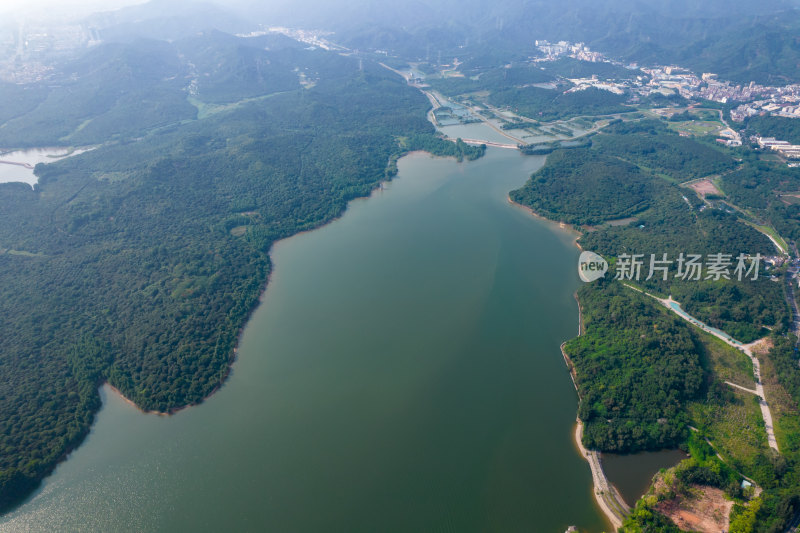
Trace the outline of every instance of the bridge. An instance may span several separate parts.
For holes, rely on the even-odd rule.
[[[28,163],[19,162],[7,161],[0,160],[0,164],[14,165],[23,167],[30,170],[34,170],[34,166],[33,166]]]
[[[462,138],[462,141],[467,144],[474,145],[484,145],[508,149],[518,149],[518,145],[514,144],[508,144],[489,141],[473,139]],[[450,139],[454,141],[456,139]]]

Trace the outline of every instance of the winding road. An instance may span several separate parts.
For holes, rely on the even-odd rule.
[[[759,404],[764,422],[769,446],[779,453],[779,448],[775,435],[772,414],[765,397],[761,376],[760,362],[754,353],[754,349],[764,344],[765,339],[761,339],[749,344],[744,344],[729,335],[698,320],[687,313],[681,308],[679,303],[671,298],[662,299],[625,283],[626,287],[651,297],[687,321],[704,331],[718,338],[727,344],[745,353],[750,359],[753,366],[756,389],[752,390],[727,382],[728,384],[758,396]]]

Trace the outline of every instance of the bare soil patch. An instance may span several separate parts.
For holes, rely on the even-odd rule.
[[[722,196],[721,191],[715,186],[711,180],[706,179],[706,180],[699,181],[692,184],[688,186],[693,190],[700,196],[704,198],[708,195],[717,195]]]
[[[696,531],[702,533],[718,533],[729,529],[729,516],[734,503],[725,498],[723,491],[717,488],[707,486],[693,485],[688,496],[678,494],[674,499],[661,502],[657,505],[657,510],[669,518],[683,531]]]

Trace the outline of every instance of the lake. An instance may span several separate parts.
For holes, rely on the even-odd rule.
[[[399,176],[368,199],[352,202],[344,217],[322,228],[278,243],[272,251],[274,270],[269,286],[242,336],[236,363],[226,384],[203,404],[169,417],[142,414],[106,388],[102,389],[103,406],[88,438],[24,505],[0,519],[1,531],[271,531],[288,532],[533,531],[562,532],[571,524],[591,533],[609,529],[593,499],[589,466],[577,452],[572,438],[578,401],[558,346],[576,333],[577,250],[572,236],[508,203],[507,194],[543,164],[544,157],[523,156],[517,151],[489,148],[485,157],[469,164],[416,152],[399,160]]]
[[[89,150],[90,148],[77,149],[61,148],[33,148],[24,150],[4,151],[0,148],[0,183],[20,182],[28,184],[32,187],[39,181],[34,174],[33,167],[39,163],[51,163],[74,155],[78,155]]]

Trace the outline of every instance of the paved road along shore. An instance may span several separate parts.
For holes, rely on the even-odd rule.
[[[597,502],[603,512],[612,525],[615,531],[622,526],[624,520],[630,512],[630,508],[614,485],[609,482],[602,468],[600,453],[595,450],[587,450],[582,443],[583,423],[578,417],[575,433],[575,442],[581,454],[589,464],[593,481],[593,491]],[[575,368],[565,349],[566,341],[561,344],[561,352],[579,398],[580,394],[577,387]],[[583,333],[580,303],[576,293],[575,298],[578,303],[579,312],[578,337]]]

